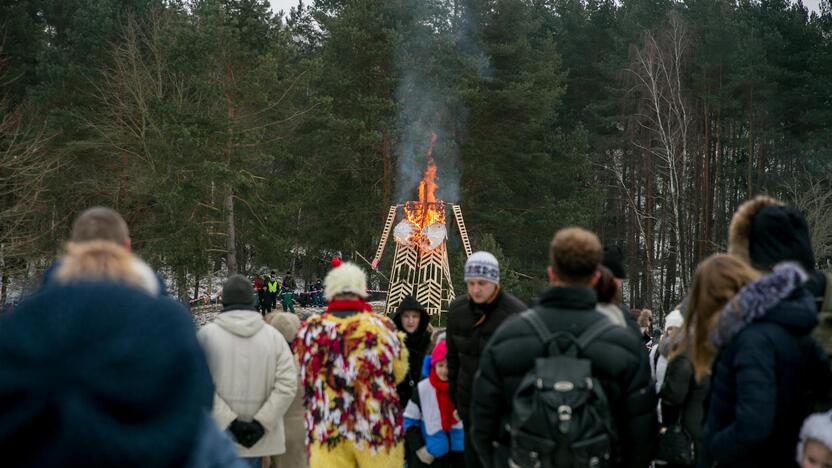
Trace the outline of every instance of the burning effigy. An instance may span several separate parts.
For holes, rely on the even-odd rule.
[[[456,204],[447,204],[442,200],[437,200],[435,194],[437,187],[437,168],[433,158],[433,150],[437,137],[433,132],[427,154],[427,166],[418,187],[418,199],[391,206],[372,266],[376,268],[382,256],[391,231],[395,242],[395,250],[385,311],[389,314],[394,312],[405,296],[412,295],[425,307],[430,315],[446,312],[449,304],[455,296],[451,276],[447,250],[448,230],[446,220],[446,207],[450,207],[457,224],[466,255],[471,256],[471,249],[460,206]],[[401,220],[393,227],[401,207]]]

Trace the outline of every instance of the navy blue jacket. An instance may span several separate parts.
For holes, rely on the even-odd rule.
[[[809,334],[817,323],[814,298],[805,288],[797,287],[775,305],[763,311],[760,317],[748,317],[745,310],[738,310],[737,319],[726,325],[721,318],[718,328],[735,328],[727,333],[731,338],[721,348],[712,368],[711,387],[702,442],[703,452],[700,457],[700,467],[796,467],[795,453],[801,422],[809,414],[810,390],[815,383],[828,382],[829,367],[825,353]],[[767,288],[759,288],[757,292],[766,292]],[[746,298],[738,298],[741,305]]]

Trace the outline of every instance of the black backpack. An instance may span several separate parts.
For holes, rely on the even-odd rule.
[[[592,361],[581,357],[583,350],[597,337],[606,331],[617,326],[606,318],[595,323],[578,336],[563,332],[550,333],[535,309],[530,309],[520,315],[538,334],[544,346],[544,355],[536,358],[534,367],[523,378],[513,397],[510,424],[511,449],[509,466],[513,468],[545,468],[550,467],[599,468],[612,466],[615,437],[608,401],[600,382],[592,376]],[[570,343],[566,350],[559,349],[559,341],[566,341]]]

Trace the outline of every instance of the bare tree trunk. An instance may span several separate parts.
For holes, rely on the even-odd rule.
[[[747,187],[746,198],[751,200],[753,193],[752,179],[753,171],[753,93],[753,85],[749,90],[749,112],[748,123],[747,156],[748,161],[747,168]]]
[[[2,270],[2,278],[0,281],[0,312],[4,306],[6,302],[7,296],[7,291],[9,279],[5,256],[5,244],[0,243],[0,270]]]
[[[233,190],[229,185],[227,195],[226,195],[224,204],[226,213],[227,235],[226,247],[227,251],[226,256],[226,262],[229,276],[238,273],[238,265],[236,247],[236,235],[234,209],[234,195]]]
[[[195,277],[195,281],[193,297],[195,299],[199,297],[200,275],[196,274]]]
[[[238,273],[238,263],[236,245],[236,235],[234,209],[234,190],[231,184],[228,183],[224,204],[226,216],[226,231],[227,235],[226,242],[226,262],[229,276]],[[234,122],[236,113],[234,107],[230,89],[226,89],[226,100],[228,124],[227,131],[227,139],[225,151],[225,163],[228,170],[232,171],[233,133],[232,123]],[[233,77],[233,72],[230,64],[226,64],[226,85],[230,88]]]
[[[383,193],[384,207],[393,204],[392,198],[393,176],[391,146],[391,139],[389,129],[384,129],[382,132],[382,146],[383,168]]]

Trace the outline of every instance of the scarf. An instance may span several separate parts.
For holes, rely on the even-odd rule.
[[[371,305],[361,298],[356,299],[342,300],[334,300],[329,303],[326,310],[327,313],[334,311],[361,311],[372,312],[372,308]]]
[[[454,407],[449,395],[449,384],[447,380],[443,381],[437,375],[434,367],[432,367],[429,376],[429,381],[435,390],[441,418],[442,431],[449,431],[456,422],[453,414],[454,412]]]

